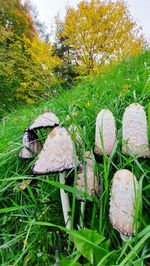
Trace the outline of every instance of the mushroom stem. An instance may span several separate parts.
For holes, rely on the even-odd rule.
[[[65,224],[67,229],[70,229],[71,227],[71,222],[69,214],[70,210],[70,205],[68,195],[68,193],[63,190],[65,189],[60,189],[61,200],[63,213]],[[65,177],[66,173],[65,171],[59,174],[60,183],[62,184],[65,184]]]
[[[85,201],[81,201],[80,212],[80,227],[83,228],[84,226],[84,211],[85,205]]]

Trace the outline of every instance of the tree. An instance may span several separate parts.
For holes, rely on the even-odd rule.
[[[54,48],[54,55],[58,56],[61,59],[62,63],[55,68],[56,71],[61,80],[62,80],[61,85],[65,87],[65,88],[68,87],[69,88],[72,83],[73,79],[77,76],[77,74],[74,68],[74,66],[72,62],[72,56],[70,56],[70,54],[71,48],[69,43],[65,42],[65,40],[69,37],[64,37],[62,33],[63,33],[63,28],[60,22],[60,20],[59,16],[56,16],[55,18],[56,30],[55,28],[56,32],[55,41],[53,46]]]
[[[64,21],[57,20],[57,24],[63,28],[62,32],[57,32],[58,37],[65,39],[61,44],[70,46],[70,56],[73,63],[76,68],[80,73],[89,74],[92,72],[98,72],[103,70],[109,63],[116,63],[123,59],[128,58],[141,52],[144,46],[144,41],[142,35],[139,34],[140,30],[137,26],[135,22],[133,22],[124,1],[120,0],[114,2],[110,0],[103,1],[97,0],[92,0],[89,2],[82,0],[76,9],[69,7],[67,8],[67,12]]]
[[[30,14],[31,8],[28,4],[22,5],[20,0],[6,0],[4,1],[0,0],[0,104],[0,109],[9,110],[17,104],[29,104],[36,103],[42,100],[46,94],[52,94],[52,88],[57,81],[54,74],[54,68],[58,66],[61,62],[59,58],[53,55],[53,49],[51,44],[46,42],[39,37],[37,30],[37,25]],[[40,27],[40,32],[41,30],[41,24]]]
[[[16,91],[16,97],[17,101],[31,104],[36,103],[45,98],[53,94],[53,88],[58,82],[58,80],[54,73],[54,69],[60,65],[61,65],[61,61],[59,57],[53,55],[53,48],[51,44],[45,42],[38,37],[38,35],[35,35],[31,42],[25,35],[23,39],[24,43],[24,49],[25,49],[24,53],[26,56],[27,61],[21,69],[20,67],[20,75],[22,76],[22,80]]]
[[[21,37],[22,35],[23,34],[24,34],[29,38],[31,39],[34,35],[36,33],[35,28],[35,23],[32,18],[30,14],[31,7],[30,5],[26,3],[23,5],[20,0],[4,0],[6,1],[0,0],[0,25],[2,26],[9,31],[10,31]]]
[[[23,6],[19,0],[8,0],[4,1],[0,0],[0,100],[1,104],[0,109],[10,110],[16,102],[15,94],[18,87],[19,87],[23,77],[20,72],[20,69],[26,68],[27,64],[27,58],[24,52],[24,45],[23,36],[26,36],[26,38],[32,39],[36,32],[35,33],[34,23],[30,15],[30,11],[27,5]]]

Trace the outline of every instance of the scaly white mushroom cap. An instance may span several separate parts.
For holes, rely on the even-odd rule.
[[[47,111],[43,111],[45,112],[39,116],[29,128],[31,130],[37,129],[40,128],[44,128],[58,126],[59,124],[59,120],[57,116],[52,112],[48,110],[45,110]]]
[[[141,157],[150,157],[150,152],[148,144],[148,134],[147,123],[146,114],[144,110],[144,107],[137,103],[133,103],[126,108],[123,117],[123,124],[122,129],[123,141],[122,152],[127,155],[131,155],[133,152],[136,156]]]
[[[105,154],[110,155],[114,147],[116,139],[116,131],[115,120],[113,116],[112,112],[106,109],[102,109],[98,114],[96,120],[96,126],[95,143],[95,147],[94,152],[99,155],[101,155]]]
[[[65,128],[61,127],[56,127],[51,131],[46,140],[42,150],[37,161],[35,163],[32,170],[34,174],[45,174],[55,172],[62,172],[66,170],[68,170],[75,167],[74,149],[72,140],[69,134]]]
[[[37,134],[36,136],[35,132],[32,132],[28,129],[27,128],[23,136],[22,143],[23,147],[22,147],[20,152],[19,157],[23,159],[32,159],[34,155],[39,153],[42,149],[42,147],[40,141],[38,139]]]
[[[99,185],[96,176],[94,174],[94,167],[91,154],[89,151],[85,153],[86,158],[85,161],[85,174],[84,171],[84,166],[83,162],[80,166],[77,176],[77,189],[83,192],[87,191],[88,194],[92,196],[93,195],[96,193],[98,194],[99,190]],[[86,181],[86,186],[88,187],[85,187],[85,179]],[[77,198],[81,199],[83,198],[79,197]]]
[[[133,225],[136,200],[136,195],[138,188],[138,183],[135,176],[129,170],[124,169],[117,171],[114,175],[111,192],[110,206],[109,215],[110,221],[115,229],[124,235],[132,235],[134,232]]]

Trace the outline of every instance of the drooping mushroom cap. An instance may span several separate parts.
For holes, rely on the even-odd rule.
[[[83,162],[80,166],[77,176],[77,189],[83,192],[87,192],[88,194],[92,196],[96,193],[98,194],[99,190],[99,185],[96,176],[94,174],[94,167],[91,153],[89,151],[85,153],[85,168],[84,170],[84,166]],[[81,199],[83,198],[79,197],[77,198]],[[86,183],[85,181],[86,179]]]
[[[22,147],[20,152],[19,157],[23,159],[32,159],[34,155],[39,153],[42,149],[42,147],[40,141],[39,141],[37,136],[35,132],[32,132],[28,129],[27,128],[23,136],[22,143],[23,147]]]
[[[98,114],[96,120],[96,125],[95,144],[95,148],[94,150],[95,154],[100,155],[101,155],[105,154],[110,155],[114,147],[116,139],[116,131],[115,120],[113,116],[112,112],[106,109],[102,109]]]
[[[109,215],[110,221],[115,229],[124,235],[132,235],[134,232],[133,225],[134,215],[136,200],[136,195],[138,188],[138,183],[135,176],[129,170],[124,169],[117,171],[114,175],[111,192],[110,206]]]
[[[146,114],[144,110],[144,107],[137,103],[133,103],[126,108],[123,117],[123,124],[122,129],[123,141],[122,152],[127,155],[131,155],[132,153],[139,157],[150,157],[150,151],[148,145],[148,134],[147,123]]]
[[[32,169],[33,173],[38,174],[43,174],[61,172],[71,169],[75,167],[74,149],[72,140],[69,134],[65,128],[61,127],[56,127],[51,131],[46,140],[38,159]]]
[[[44,128],[58,126],[59,124],[59,120],[57,116],[52,112],[48,110],[45,110],[47,111],[43,111],[45,112],[39,116],[29,128],[31,130],[37,129],[40,128]]]

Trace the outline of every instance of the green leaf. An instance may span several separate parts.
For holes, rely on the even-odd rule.
[[[89,243],[85,241],[80,237],[83,237],[89,241],[93,243],[98,245],[105,239],[104,237],[100,235],[96,232],[92,230],[86,229],[81,229],[81,230],[77,232],[76,236],[73,236],[73,238],[75,246],[80,253],[87,259],[89,260],[92,265],[94,261],[94,254],[98,252],[100,252],[99,249],[98,247],[98,249]]]

